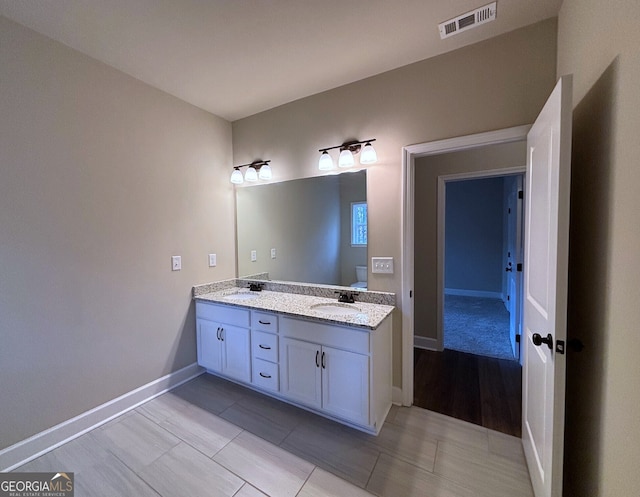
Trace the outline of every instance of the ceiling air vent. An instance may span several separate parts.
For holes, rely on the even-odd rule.
[[[492,21],[496,19],[497,2],[493,2],[489,4],[439,24],[439,30],[441,39],[446,38],[488,22]]]

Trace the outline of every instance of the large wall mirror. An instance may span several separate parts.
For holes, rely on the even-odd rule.
[[[237,222],[238,277],[246,277],[267,271],[271,280],[290,281],[366,288],[367,240],[366,170],[240,188],[236,189]]]

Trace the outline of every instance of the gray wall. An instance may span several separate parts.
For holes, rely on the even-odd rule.
[[[492,178],[461,181],[451,181],[446,184],[445,235],[445,289],[484,292],[502,294],[503,258],[503,195],[504,181],[502,177]]]
[[[191,292],[192,285],[235,276],[235,260],[233,191],[228,179],[232,160],[230,124],[0,16],[0,286],[0,448],[6,447],[196,361],[195,326]],[[171,272],[171,255],[182,255],[183,271]],[[207,253],[217,252],[218,267],[208,268]]]
[[[637,256],[640,243],[640,194],[639,140],[640,120],[640,33],[638,26],[640,3],[635,0],[621,0],[613,3],[594,0],[564,0],[559,17],[558,46],[558,75],[574,73],[574,115],[569,282],[568,335],[583,340],[585,348],[581,354],[571,353],[567,356],[567,381],[565,491],[566,497],[636,495],[640,486],[640,474],[637,463],[640,459],[640,431],[637,426],[640,415],[640,347],[638,289],[640,282],[640,263]]]
[[[556,49],[556,19],[550,19],[477,44],[284,105],[233,123],[233,149],[235,163],[247,163],[258,157],[271,158],[275,177],[279,180],[317,175],[318,149],[339,144],[353,138],[363,139],[377,137],[376,146],[379,162],[367,168],[367,193],[369,213],[369,256],[392,256],[397,263],[394,275],[369,274],[369,289],[394,292],[401,302],[402,177],[401,150],[403,146],[524,124],[533,122],[555,83]],[[402,314],[396,311],[393,324],[393,355],[394,385],[401,386],[401,336]]]
[[[415,261],[414,268],[415,290],[415,335],[437,339],[437,244],[437,192],[438,176],[514,167],[523,167],[526,163],[526,142],[515,142],[507,144],[494,145],[457,152],[418,158],[415,162]],[[502,191],[498,196],[502,202]]]

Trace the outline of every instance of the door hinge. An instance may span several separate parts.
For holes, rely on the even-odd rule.
[[[565,342],[562,340],[557,340],[556,343],[556,348],[555,346],[556,353],[561,354],[561,355],[565,354]]]
[[[522,263],[518,263],[517,266],[517,272],[522,272],[523,270],[523,265]]]
[[[410,289],[409,296],[411,299],[412,297],[413,291],[411,290]]]
[[[518,199],[523,199],[524,197],[524,193],[521,189],[519,192],[518,190]]]
[[[520,334],[516,334],[515,337],[515,339],[516,343],[520,343],[521,334],[520,336]]]
[[[510,295],[507,295],[507,301],[510,301]]]

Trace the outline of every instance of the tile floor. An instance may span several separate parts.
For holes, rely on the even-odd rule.
[[[532,491],[519,439],[416,407],[393,407],[378,437],[363,433],[210,375],[205,374],[20,467],[15,471],[74,471],[77,496],[232,496],[239,497],[278,496],[318,497],[356,497],[372,495],[400,497],[533,497]]]

